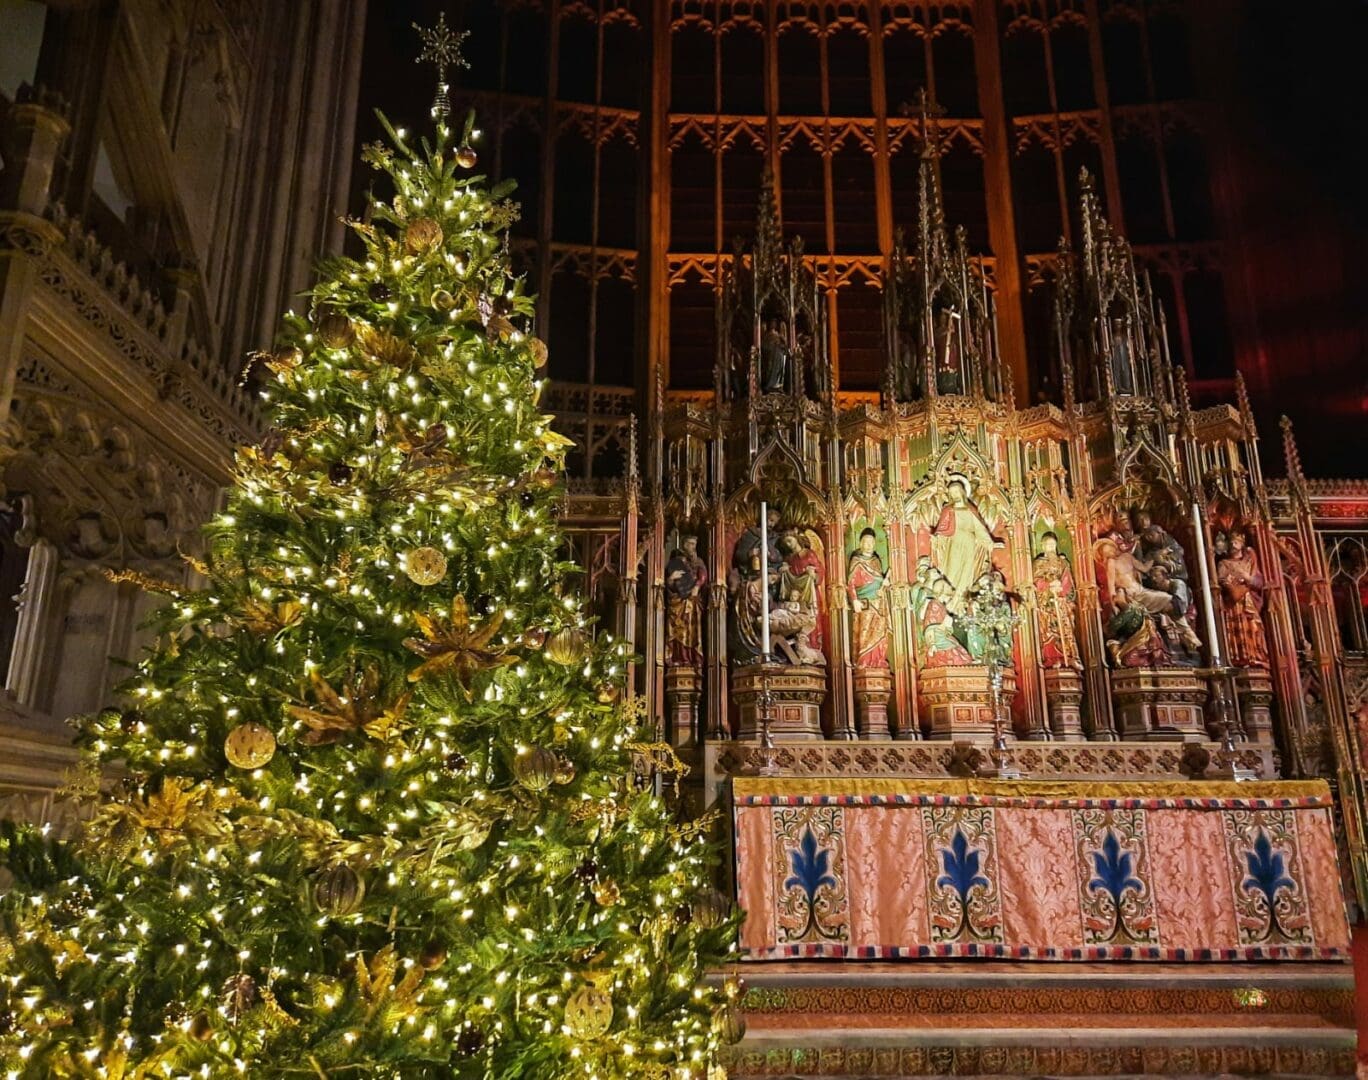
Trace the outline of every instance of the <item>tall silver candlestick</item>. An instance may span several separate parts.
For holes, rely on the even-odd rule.
[[[1205,612],[1205,623],[1208,636],[1211,665],[1215,670],[1223,667],[1217,634],[1214,602],[1206,548],[1202,515],[1199,503],[1194,502],[1192,508],[1192,519],[1196,543]]]
[[[767,505],[764,500],[760,502],[761,579],[762,617],[761,637],[762,651],[761,663],[769,663],[771,659],[770,608],[769,586]]]

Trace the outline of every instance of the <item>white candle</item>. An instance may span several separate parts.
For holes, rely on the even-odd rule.
[[[767,504],[762,500],[760,507],[761,568],[762,622],[761,634],[762,646],[762,662],[769,662],[771,651],[770,622],[770,603],[768,573],[768,541]]]
[[[1196,543],[1205,613],[1205,619],[1212,668],[1219,668],[1223,666],[1219,648],[1216,626],[1215,612],[1200,505],[1194,501],[1192,508],[1192,518]]]

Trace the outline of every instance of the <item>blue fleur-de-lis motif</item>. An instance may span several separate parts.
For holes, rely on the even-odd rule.
[[[1134,863],[1132,854],[1122,849],[1114,830],[1109,829],[1100,850],[1092,852],[1095,874],[1087,886],[1091,890],[1103,890],[1111,898],[1113,907],[1113,919],[1112,938],[1125,927],[1122,906],[1123,895],[1128,891],[1143,892],[1144,883],[1133,875]]]
[[[1282,889],[1296,889],[1296,882],[1286,874],[1286,867],[1283,853],[1274,851],[1266,830],[1261,828],[1251,850],[1244,852],[1249,872],[1242,882],[1243,891],[1251,893],[1256,892],[1262,895],[1266,903],[1269,923],[1262,937],[1267,938],[1275,932],[1284,933],[1277,916],[1276,897]]]
[[[958,828],[949,846],[939,849],[943,870],[936,883],[938,888],[950,887],[959,899],[959,924],[952,936],[958,936],[963,930],[967,922],[969,905],[969,893],[976,886],[987,888],[991,885],[988,879],[980,873],[981,851],[977,848],[971,848],[962,829]]]
[[[785,890],[797,888],[803,892],[807,905],[807,922],[800,936],[806,936],[813,926],[816,916],[816,895],[823,886],[835,889],[839,883],[830,870],[832,851],[827,848],[820,848],[814,830],[809,826],[805,830],[797,848],[789,853],[793,873],[783,882]]]

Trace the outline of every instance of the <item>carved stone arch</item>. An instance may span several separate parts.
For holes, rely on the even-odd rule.
[[[1171,459],[1153,446],[1148,439],[1142,437],[1136,440],[1119,455],[1117,465],[1117,474],[1120,479],[1120,484],[1124,485],[1134,478],[1144,479],[1149,475],[1153,475],[1160,479],[1168,486],[1175,489],[1179,487],[1176,473]]]
[[[729,497],[726,506],[726,519],[733,524],[743,524],[756,518],[761,498],[778,510],[783,520],[792,523],[813,523],[826,518],[826,502],[820,490],[808,481],[802,461],[790,445],[778,439],[770,439],[759,451],[750,465],[747,482]]]
[[[840,505],[840,516],[842,527],[847,527],[861,519],[872,521],[880,518],[887,519],[889,515],[890,501],[882,490],[871,491],[868,500],[853,491],[846,494]]]
[[[925,478],[913,489],[908,508],[910,521],[929,525],[935,520],[941,507],[947,499],[950,485],[957,480],[967,485],[969,498],[976,504],[986,520],[992,523],[1005,524],[1013,519],[1011,499],[997,481],[991,464],[971,441],[958,430],[935,459]]]

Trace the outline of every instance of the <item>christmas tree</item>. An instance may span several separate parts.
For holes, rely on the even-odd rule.
[[[394,195],[354,225],[365,255],[327,264],[305,315],[291,317],[263,369],[271,427],[260,444],[242,449],[226,510],[208,526],[197,592],[143,582],[168,593],[158,643],[124,688],[129,706],[81,722],[92,774],[115,767],[123,776],[111,796],[86,783],[91,820],[68,846],[10,826],[0,838],[0,860],[16,881],[0,903],[0,1073],[12,1077],[704,1077],[739,1024],[726,994],[703,979],[728,953],[736,922],[712,885],[702,823],[677,823],[661,800],[633,782],[633,755],[652,754],[625,681],[626,653],[589,623],[568,581],[554,509],[564,445],[537,407],[546,347],[524,328],[533,310],[502,241],[517,208],[473,173],[472,124],[450,130],[439,107],[435,136],[415,144],[399,129],[364,157],[391,181]]]

